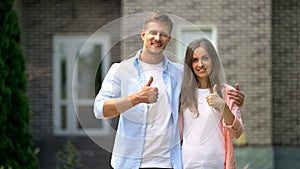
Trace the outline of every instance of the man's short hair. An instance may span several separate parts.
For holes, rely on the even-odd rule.
[[[169,33],[171,33],[173,28],[173,23],[169,16],[165,13],[161,12],[151,12],[146,18],[144,24],[144,29],[146,29],[148,23],[151,22],[160,22],[165,24],[169,26]]]

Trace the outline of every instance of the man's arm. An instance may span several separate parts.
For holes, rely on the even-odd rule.
[[[137,93],[127,96],[129,97],[118,98],[114,98],[108,99],[104,102],[103,107],[103,114],[105,118],[112,118],[117,116],[129,109],[140,103],[147,103],[147,104],[156,102],[158,97],[158,90],[156,87],[152,87],[150,86],[153,81],[153,77],[151,77],[145,86]]]

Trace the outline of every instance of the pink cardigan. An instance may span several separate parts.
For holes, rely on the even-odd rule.
[[[231,86],[226,84],[225,87],[225,91],[223,91],[225,101],[229,108],[232,112],[234,114],[235,118],[232,125],[226,125],[223,120],[223,130],[225,142],[225,158],[224,169],[236,169],[234,150],[232,141],[232,137],[236,138],[240,137],[243,131],[243,125],[241,115],[239,108],[236,104],[234,104],[232,99],[229,98],[229,95],[226,94],[228,89],[235,89]],[[183,116],[179,114],[179,126],[180,134],[182,137],[183,127]]]

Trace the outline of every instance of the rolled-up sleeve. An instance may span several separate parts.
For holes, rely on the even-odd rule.
[[[100,90],[95,99],[94,104],[94,114],[97,119],[103,119],[105,118],[103,112],[103,105],[106,100],[110,98],[115,98],[120,96],[120,80],[118,74],[119,63],[114,63],[109,70],[104,79]]]
[[[231,136],[235,138],[239,138],[243,132],[244,128],[242,120],[241,113],[239,107],[235,104],[231,98],[230,100],[228,96],[226,96],[226,103],[230,109],[234,116],[234,120],[232,124],[230,125],[226,125],[223,118],[223,124],[228,130]],[[229,88],[234,89],[234,88],[230,86],[225,86],[227,87],[226,91]]]
[[[238,107],[236,108],[235,108],[231,110],[234,115],[234,120],[232,124],[230,125],[226,125],[224,121],[223,119],[223,122],[224,126],[228,129],[231,136],[235,138],[239,138],[243,132],[243,128],[242,119],[240,117],[240,112]]]

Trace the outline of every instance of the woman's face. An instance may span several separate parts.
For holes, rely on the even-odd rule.
[[[195,75],[196,75],[198,80],[209,80],[209,75],[211,74],[212,70],[212,62],[210,57],[206,51],[203,47],[199,47],[195,49],[192,58],[192,68]]]

